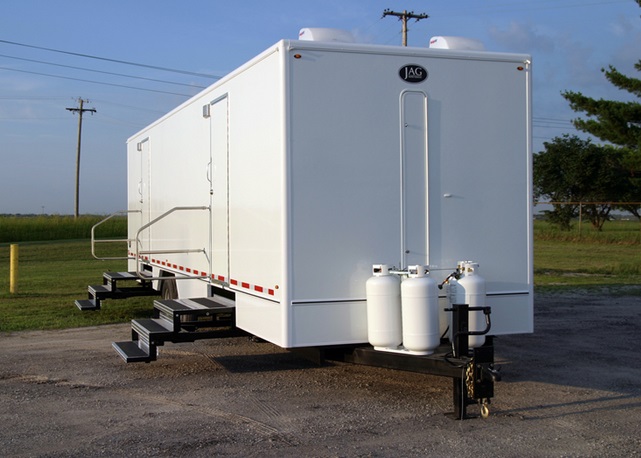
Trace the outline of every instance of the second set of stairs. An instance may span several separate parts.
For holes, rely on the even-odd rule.
[[[146,296],[157,296],[161,293],[154,289],[151,281],[139,276],[134,272],[117,272],[109,271],[103,273],[103,283],[100,285],[88,285],[88,299],[75,300],[75,305],[81,310],[85,311],[90,310],[99,310],[101,307],[101,302],[106,299],[123,299],[131,297]]]
[[[132,341],[114,342],[113,347],[126,362],[150,362],[156,360],[158,352],[157,347],[167,342],[177,343],[182,342],[191,342],[201,339],[206,339],[241,336],[249,334],[235,327],[235,308],[232,302],[217,298],[203,297],[204,298],[158,300],[154,301],[154,318],[132,320]]]

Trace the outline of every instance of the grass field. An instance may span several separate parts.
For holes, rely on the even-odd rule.
[[[83,299],[87,297],[87,284],[101,284],[102,273],[109,270],[126,271],[126,261],[102,261],[94,259],[90,253],[90,242],[86,240],[76,241],[67,241],[24,243],[19,245],[19,273],[17,294],[10,294],[9,245],[0,245],[0,331],[15,331],[29,329],[53,329],[96,325],[123,322],[139,317],[147,317],[151,315],[152,303],[149,298],[139,298],[122,301],[108,301],[106,307],[97,312],[82,312],[74,306],[75,299]],[[116,255],[115,250],[108,249],[104,252]]]
[[[579,286],[630,285],[641,284],[641,226],[638,221],[611,221],[605,224],[603,231],[597,231],[587,224],[580,228],[575,224],[573,230],[566,232],[560,231],[553,226],[543,221],[534,221],[534,259],[535,287],[558,286]]]
[[[65,215],[48,215],[34,216],[0,215],[0,243],[44,241],[78,239],[90,239],[92,226],[102,220],[104,216],[96,215],[81,216],[77,218]],[[126,237],[127,225],[127,220],[125,216],[116,216],[99,227],[96,236],[105,238],[112,237]]]
[[[121,271],[126,269],[126,261],[100,261],[91,257],[89,236],[91,226],[102,217],[83,217],[77,222],[71,217],[0,217],[0,332],[34,329],[52,329],[116,323],[150,315],[153,300],[149,298],[129,299],[125,301],[107,301],[105,307],[97,312],[81,312],[74,305],[74,300],[87,297],[87,285],[101,283],[102,272],[109,270]],[[569,232],[560,232],[544,222],[536,221],[534,251],[535,285],[537,289],[576,288],[607,288],[611,291],[625,285],[628,293],[631,285],[638,285],[641,293],[641,230],[638,222],[626,221],[607,222],[603,232],[597,232],[586,226]],[[19,277],[17,294],[9,294],[9,242],[19,241]],[[126,218],[118,218],[108,226],[100,228],[99,237],[110,238],[125,238]],[[109,257],[125,254],[125,244],[103,244],[99,253]]]

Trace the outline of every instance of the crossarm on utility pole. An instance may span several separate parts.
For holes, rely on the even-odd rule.
[[[416,19],[416,23],[422,19],[426,19],[430,17],[424,13],[420,14],[416,14],[412,11],[413,12],[407,12],[407,10],[400,12],[391,11],[390,9],[386,9],[383,13],[383,18],[387,16],[394,16],[399,18],[402,22],[402,32],[403,36],[402,43],[403,46],[407,46],[407,37],[408,33],[407,22],[408,19]]]

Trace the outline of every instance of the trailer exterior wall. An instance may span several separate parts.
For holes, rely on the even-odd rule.
[[[180,296],[203,296],[211,280],[236,292],[237,326],[285,348],[367,342],[365,283],[375,262],[401,266],[431,263],[436,280],[443,280],[463,258],[480,262],[482,275],[488,280],[489,305],[493,305],[493,333],[532,332],[530,112],[528,56],[406,48],[282,41],[129,140],[129,206],[143,209],[140,221],[147,221],[178,205],[209,205],[212,212],[190,212],[149,228],[151,249],[206,247],[204,254],[162,255],[151,261],[155,274],[161,270],[181,274],[179,266],[207,273],[207,280],[179,280]],[[146,174],[137,144],[149,144],[149,206],[140,205],[138,186]],[[430,75],[421,83],[408,83],[399,77],[399,70],[408,64],[421,65]],[[208,117],[203,117],[203,106],[208,106]]]
[[[322,338],[332,333],[328,328],[357,340],[367,338],[362,326],[365,304],[364,286],[373,263],[387,263],[401,268],[413,264],[432,264],[438,281],[454,270],[458,260],[473,259],[481,264],[481,274],[488,280],[488,304],[493,306],[493,333],[532,332],[532,320],[530,138],[529,56],[482,55],[424,50],[345,48],[317,44],[305,45],[295,43],[289,54],[301,54],[301,58],[291,60],[292,230],[292,324],[297,333],[293,344],[322,344]],[[399,69],[414,63],[426,69],[430,76],[421,83],[408,83],[399,78]],[[427,147],[419,140],[426,131]],[[330,323],[324,327],[318,323],[322,317]],[[423,103],[428,108],[426,117],[421,112]]]

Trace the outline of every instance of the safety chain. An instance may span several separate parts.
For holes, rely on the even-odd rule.
[[[467,390],[467,398],[474,399],[474,388],[475,384],[474,381],[474,361],[472,360],[467,364],[465,372],[465,383]]]

